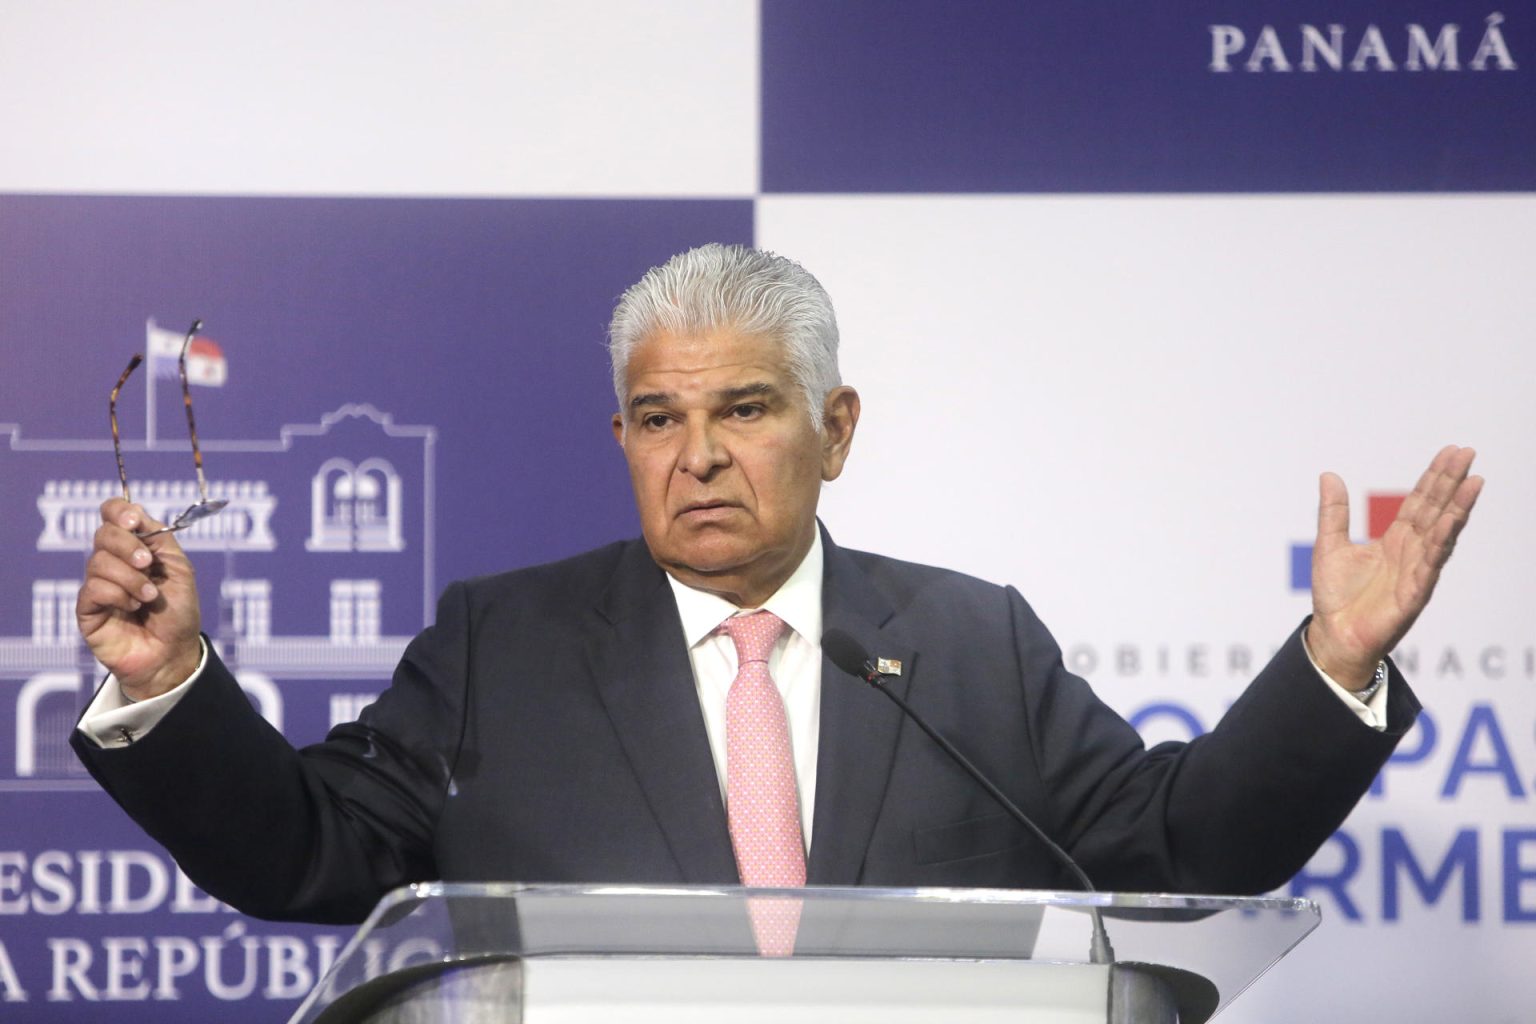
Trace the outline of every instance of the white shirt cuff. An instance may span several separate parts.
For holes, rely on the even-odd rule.
[[[1367,701],[1361,701],[1357,695],[1346,689],[1325,672],[1317,663],[1310,650],[1303,631],[1302,640],[1304,650],[1310,662],[1319,675],[1347,706],[1364,723],[1379,732],[1385,731],[1387,724],[1387,697],[1390,684],[1389,680],[1384,680]]]
[[[205,669],[209,654],[206,640],[200,638],[201,657],[195,672],[180,685],[158,696],[136,702],[128,701],[115,677],[109,674],[76,727],[101,748],[119,748],[128,746],[148,733],[183,698]]]

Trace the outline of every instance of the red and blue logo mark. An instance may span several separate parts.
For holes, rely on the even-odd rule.
[[[1368,541],[1381,538],[1395,518],[1407,494],[1400,492],[1374,492],[1367,495],[1367,515]],[[1290,590],[1295,591],[1309,591],[1313,543],[1291,544],[1290,553]]]

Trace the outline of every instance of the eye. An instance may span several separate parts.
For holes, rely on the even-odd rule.
[[[670,421],[668,417],[664,414],[658,413],[653,413],[642,417],[641,422],[642,427],[648,430],[660,430],[667,426]]]
[[[737,420],[748,421],[761,417],[765,411],[762,405],[754,403],[747,403],[731,407],[728,413],[729,417]]]

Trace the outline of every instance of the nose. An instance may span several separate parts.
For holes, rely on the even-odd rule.
[[[729,453],[718,434],[711,418],[700,417],[689,420],[684,429],[683,445],[677,463],[678,470],[700,479],[707,479],[731,461]]]

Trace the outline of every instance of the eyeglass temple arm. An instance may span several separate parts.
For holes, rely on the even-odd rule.
[[[186,333],[178,362],[179,373],[191,445],[193,452],[200,497],[203,502],[208,502],[208,491],[196,429],[187,370],[187,358],[191,342],[203,325],[202,319],[195,319]]]
[[[130,376],[143,360],[142,353],[135,353],[112,390],[109,401],[109,414],[113,444],[124,500],[132,502],[122,451],[118,420],[116,414],[116,403],[122,388]]]

